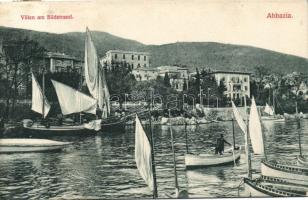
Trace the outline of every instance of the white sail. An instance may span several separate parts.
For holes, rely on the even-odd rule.
[[[96,114],[96,110],[97,100],[82,93],[62,83],[52,80],[52,82],[55,88],[59,102],[61,109],[63,115],[67,115],[69,114],[81,112],[85,112],[89,113]]]
[[[153,182],[152,163],[152,159],[151,148],[150,143],[147,136],[137,115],[136,116],[135,139],[135,159],[137,167],[141,176],[145,181],[151,190],[153,190]]]
[[[239,126],[245,135],[247,127],[241,115],[238,110],[233,101],[232,100],[232,104],[233,112],[234,116]]]
[[[103,111],[102,114],[104,119],[105,118],[110,114],[110,99],[109,101],[110,96],[108,88],[106,82],[105,78],[105,73],[102,69],[98,58],[96,49],[92,40],[91,37],[88,27],[86,31],[85,48],[84,69],[85,75],[85,79],[90,93],[93,97],[94,98],[98,100],[98,104],[99,108]]]
[[[274,109],[273,111],[272,107],[270,107],[266,102],[266,105],[264,111],[266,113],[272,116],[273,114],[274,116]]]
[[[44,118],[46,117],[51,107],[47,99],[42,92],[41,88],[38,83],[34,75],[32,73],[32,104],[31,109],[34,111],[43,115],[43,106],[44,104]],[[43,99],[44,99],[44,103],[43,104]]]
[[[254,153],[257,154],[264,155],[264,144],[262,130],[260,119],[256,104],[254,98],[252,98],[249,121],[249,130],[252,146]]]

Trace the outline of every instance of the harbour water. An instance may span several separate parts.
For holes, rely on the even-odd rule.
[[[62,137],[50,136],[49,139],[74,142],[71,146],[60,152],[12,154],[0,154],[0,199],[21,199],[76,198],[120,198],[124,199],[131,198],[151,198],[151,193],[138,172],[134,160],[134,129],[128,129],[125,133],[116,134],[104,133],[86,137],[76,136]],[[184,155],[186,151],[186,135],[183,126],[173,126],[179,184],[180,188],[188,191],[190,198],[222,197],[237,197],[243,193],[242,179],[246,174],[246,168],[243,151],[240,161],[234,167],[233,165],[192,170],[186,171],[184,164]],[[298,143],[298,133],[296,121],[290,121],[279,123],[269,121],[264,123],[264,131],[266,138],[266,149],[269,159],[276,159],[296,163],[295,159],[299,152]],[[156,167],[159,197],[164,197],[164,194],[173,192],[174,185],[173,162],[171,150],[170,133],[168,126],[154,126],[154,133]],[[192,153],[205,153],[211,149],[217,137],[223,133],[227,141],[232,142],[232,126],[231,122],[214,123],[187,127],[187,141],[188,151]],[[302,144],[303,152],[307,152],[308,134],[308,120],[301,119]],[[236,141],[237,145],[244,145],[244,137],[236,123],[235,128]],[[259,164],[261,158],[253,157],[253,165],[254,173],[260,173]]]

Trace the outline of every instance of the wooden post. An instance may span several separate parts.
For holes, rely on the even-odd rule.
[[[150,145],[151,143],[151,157],[152,165],[153,181],[153,197],[155,200],[158,196],[157,183],[156,173],[155,160],[154,143],[153,129],[152,126],[151,115],[152,105],[149,108],[150,109],[149,112],[149,117],[150,129],[150,133],[151,137],[150,135],[151,140]],[[152,104],[152,100],[151,102],[151,104]],[[152,99],[152,95],[151,98]]]
[[[301,141],[301,130],[300,119],[297,115],[297,127],[298,131],[299,143],[299,150],[300,156],[302,156],[302,152]]]
[[[179,189],[177,175],[176,162],[175,151],[174,147],[173,134],[171,124],[171,122],[169,122],[170,131],[171,137],[171,145],[173,154],[174,170],[175,185],[175,189],[178,191]],[[169,121],[171,117],[171,113],[169,108]]]
[[[246,117],[246,129],[245,140],[245,144],[246,160],[247,164],[248,178],[251,179],[252,179],[251,166],[251,157],[249,147],[249,128],[248,117],[247,106],[246,95],[244,95],[244,101]]]
[[[232,116],[232,127],[233,141],[233,148],[235,151],[235,136],[234,123],[234,119]]]
[[[188,148],[188,139],[187,128],[187,124],[185,121],[185,130],[186,144],[186,151],[187,155],[189,151]]]
[[[43,100],[42,105],[42,117],[44,120],[45,116],[45,75],[44,77],[45,71],[45,57],[44,60],[44,64],[42,76],[42,102]]]

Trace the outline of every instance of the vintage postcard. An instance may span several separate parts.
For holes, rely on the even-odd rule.
[[[146,0],[55,0],[27,1],[0,0],[0,199],[146,199],[182,198],[189,199],[259,197],[306,197],[308,193],[308,6],[307,0]]]

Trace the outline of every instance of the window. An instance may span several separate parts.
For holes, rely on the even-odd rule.
[[[123,54],[123,59],[125,59],[125,54]]]
[[[134,69],[134,64],[132,62],[131,67],[132,65],[132,69]]]
[[[144,67],[146,67],[146,64],[144,64]]]
[[[134,55],[133,56],[132,54],[131,59],[134,60]]]
[[[138,55],[138,60],[140,60],[140,55]]]
[[[144,61],[146,61],[146,56],[144,56]]]
[[[247,77],[244,77],[244,82],[247,82]]]
[[[117,54],[115,54],[115,59],[117,59]]]
[[[246,87],[245,85],[245,91],[249,90],[248,89],[247,85]]]
[[[137,68],[141,67],[140,66],[140,64],[138,62]]]

